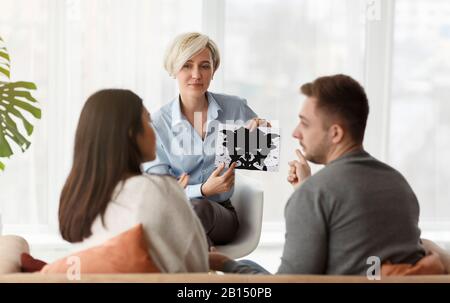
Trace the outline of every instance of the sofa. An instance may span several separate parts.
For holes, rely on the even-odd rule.
[[[450,275],[413,276],[393,277],[384,277],[380,280],[369,280],[363,276],[336,276],[314,275],[273,275],[269,276],[263,275],[216,274],[208,273],[168,274],[88,274],[81,275],[81,280],[68,280],[65,275],[57,274],[25,273],[0,274],[0,283],[100,283],[104,282],[115,283],[381,283],[450,283]]]
[[[370,280],[364,276],[337,276],[315,275],[251,275],[229,274],[217,273],[213,272],[207,273],[192,273],[170,274],[156,273],[134,274],[81,274],[79,280],[73,279],[64,274],[44,274],[39,272],[31,273],[22,273],[21,254],[29,252],[29,246],[25,239],[18,236],[9,235],[7,236],[0,236],[0,283],[66,283],[79,282],[83,283],[116,282],[161,283],[270,283],[381,283],[450,283],[450,275],[434,275],[383,277],[379,280]],[[446,263],[448,272],[450,268],[450,262]]]

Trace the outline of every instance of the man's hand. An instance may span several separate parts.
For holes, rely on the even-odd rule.
[[[179,177],[178,182],[183,188],[186,188],[187,184],[188,186],[189,179],[189,175],[185,173],[184,173]]]
[[[287,164],[289,164],[289,170],[287,179],[288,181],[294,188],[298,188],[310,175],[311,177],[311,169],[307,161],[299,149],[296,149],[296,153],[298,158],[298,162],[297,160],[291,161]]]
[[[226,172],[221,176],[220,175],[224,168],[225,164],[221,163],[212,173],[205,183],[201,187],[201,191],[204,197],[208,197],[217,194],[224,193],[230,191],[234,184],[235,178],[234,169],[237,165],[236,162],[233,162]]]
[[[217,252],[215,248],[213,247],[211,247],[211,249],[209,253],[209,261],[210,269],[213,270],[219,271],[223,271],[224,265],[227,261],[231,260],[233,260],[228,257],[227,256]]]

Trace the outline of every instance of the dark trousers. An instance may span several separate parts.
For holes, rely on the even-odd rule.
[[[204,198],[199,198],[197,199],[191,199],[191,203],[205,230],[209,247],[216,245],[223,245],[232,241],[236,235],[239,225],[237,214],[229,199],[221,203],[208,200]]]

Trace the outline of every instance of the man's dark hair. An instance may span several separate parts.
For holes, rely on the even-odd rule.
[[[349,133],[354,141],[358,143],[363,143],[364,135],[369,109],[368,100],[365,92],[362,86],[355,80],[349,76],[341,74],[337,75],[319,77],[311,83],[303,84],[300,89],[303,94],[309,97],[315,97],[317,100],[318,108],[328,115],[334,115],[341,119],[346,129]]]

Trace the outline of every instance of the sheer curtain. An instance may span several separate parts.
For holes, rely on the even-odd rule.
[[[7,45],[11,58],[12,80],[28,80],[36,83],[38,87],[35,97],[39,100],[43,115],[41,121],[36,121],[31,148],[24,154],[18,152],[7,164],[6,169],[0,176],[0,209],[5,227],[3,231],[57,231],[57,211],[60,191],[71,166],[74,134],[81,108],[89,95],[102,88],[126,88],[134,91],[143,98],[146,106],[153,112],[175,95],[175,85],[162,68],[163,53],[169,40],[182,31],[201,30],[202,22],[202,1],[162,0],[33,0],[1,0],[0,33]]]
[[[391,0],[368,1],[352,0],[247,0],[129,0],[0,0],[0,31],[11,56],[11,75],[13,80],[35,81],[39,89],[33,94],[39,100],[43,115],[36,125],[31,147],[26,153],[17,153],[7,164],[6,171],[0,174],[0,211],[6,231],[16,231],[20,228],[35,231],[56,231],[59,192],[70,168],[74,133],[80,110],[87,96],[101,88],[115,87],[132,89],[142,97],[150,111],[154,111],[173,97],[176,92],[175,82],[162,69],[162,57],[168,42],[178,33],[194,30],[206,31],[221,47],[222,63],[212,85],[211,90],[243,96],[260,116],[272,120],[281,130],[281,167],[278,173],[243,172],[261,181],[265,190],[264,228],[270,221],[283,226],[284,205],[292,191],[286,180],[287,162],[295,157],[293,150],[299,145],[291,136],[303,98],[298,92],[299,85],[324,74],[347,73],[374,91],[386,90],[379,95],[389,96],[391,90],[377,84],[387,79],[392,83],[392,94],[385,104],[377,98],[371,99],[371,117],[368,134],[369,146],[386,145],[386,153],[380,158],[401,171],[417,193],[422,209],[421,221],[442,222],[441,230],[447,229],[450,218],[449,190],[445,183],[449,178],[449,113],[449,22],[450,4],[443,0],[396,0],[394,27],[384,26],[390,21],[376,16],[370,25],[367,16],[369,6],[391,4]],[[386,51],[382,60],[377,45],[393,34],[392,51]],[[386,64],[377,77],[367,77],[368,69]],[[372,29],[377,26],[381,29],[374,38]],[[392,70],[392,82],[383,72]],[[276,233],[276,240],[282,242],[282,235]]]
[[[337,73],[347,73],[362,82],[364,77],[365,11],[365,2],[356,0],[337,1],[327,0],[316,1],[310,0],[287,0],[283,1],[269,0],[251,0],[247,1],[227,0],[225,4],[224,57],[223,61],[224,79],[224,92],[244,97],[259,116],[270,120],[281,129],[280,171],[275,173],[245,172],[249,175],[260,180],[264,188],[265,209],[264,214],[264,221],[284,225],[284,206],[292,192],[292,187],[287,182],[288,161],[295,159],[295,149],[300,146],[291,134],[298,121],[298,114],[304,97],[299,94],[299,86],[320,76]]]
[[[450,25],[450,2],[442,0],[427,1],[421,0],[396,0],[395,19],[393,69],[393,84],[390,119],[389,161],[404,174],[415,190],[421,206],[421,220],[425,229],[450,231],[450,188],[448,184],[450,177],[450,137]]]
[[[243,96],[260,116],[278,123],[282,133],[281,167],[279,173],[247,173],[261,180],[265,189],[265,221],[283,223],[283,207],[292,190],[285,180],[288,161],[294,157],[293,151],[298,145],[291,137],[302,98],[297,91],[300,84],[323,74],[345,72],[362,81],[364,71],[365,3],[357,0],[336,1],[288,0],[241,1],[233,0],[222,1],[140,0],[126,1],[114,0],[53,0],[25,1],[2,0],[1,28],[12,58],[12,74],[15,79],[27,79],[38,84],[37,98],[43,110],[42,120],[36,122],[36,131],[33,136],[31,149],[24,154],[18,153],[0,176],[1,187],[0,198],[4,224],[28,226],[34,230],[56,230],[58,201],[60,191],[71,164],[73,139],[79,113],[87,96],[99,89],[109,87],[120,87],[132,89],[142,97],[151,112],[168,101],[175,93],[175,82],[167,76],[162,67],[162,56],[168,42],[178,33],[193,30],[203,30],[216,40],[221,48],[223,63],[212,85],[212,90]]]

